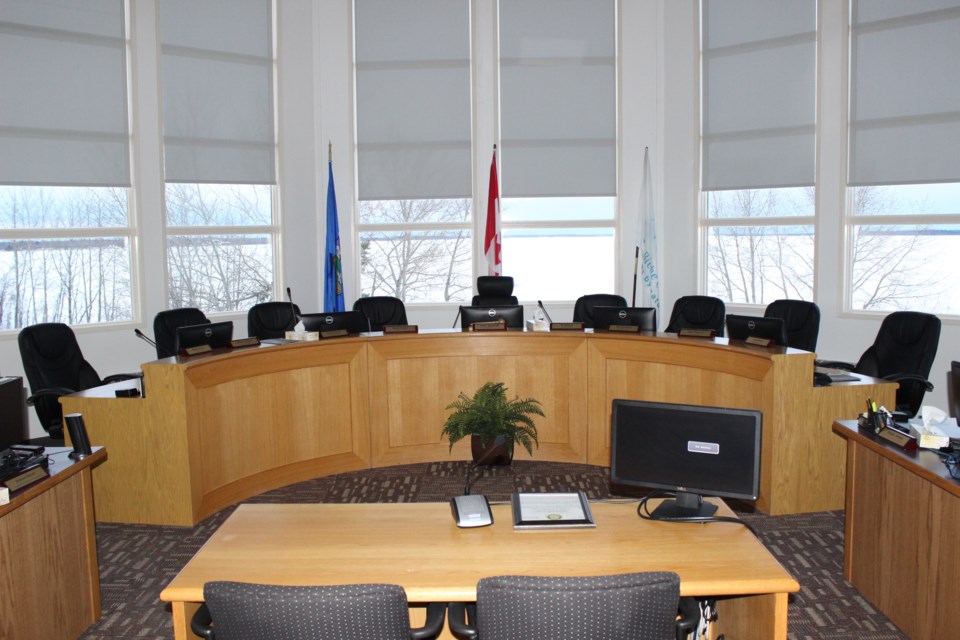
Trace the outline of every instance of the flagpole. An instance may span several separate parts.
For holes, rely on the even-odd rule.
[[[638,277],[638,271],[639,255],[640,247],[635,245],[635,253],[633,271],[633,290],[631,306],[634,307],[636,306],[636,297]]]

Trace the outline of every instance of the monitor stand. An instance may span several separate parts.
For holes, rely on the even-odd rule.
[[[651,514],[652,519],[665,519],[710,517],[717,511],[718,507],[711,503],[705,502],[700,494],[677,491],[675,499],[664,500]]]

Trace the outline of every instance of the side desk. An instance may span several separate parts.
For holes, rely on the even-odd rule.
[[[74,640],[101,616],[100,590],[95,532],[91,470],[106,460],[106,450],[96,446],[94,454],[74,463],[67,455],[71,448],[48,448],[51,458],[48,470],[51,476],[13,493],[10,504],[0,505],[0,618],[4,638],[42,638],[56,640]]]
[[[869,433],[860,432],[854,421],[837,421],[832,430],[847,441],[847,454],[844,577],[913,640],[948,640],[957,637],[958,631],[953,608],[960,597],[960,543],[957,536],[960,523],[960,482],[950,476],[940,456],[931,451],[904,452]]]
[[[493,504],[493,526],[464,530],[455,527],[448,503],[403,503],[389,504],[241,504],[161,593],[161,600],[172,603],[175,640],[190,640],[189,621],[203,599],[203,583],[214,579],[289,585],[324,585],[373,582],[401,584],[410,603],[476,601],[476,584],[481,577],[509,574],[559,576],[585,576],[650,571],[674,571],[680,575],[682,596],[718,596],[719,631],[739,640],[787,640],[788,594],[799,590],[799,585],[746,527],[734,523],[684,524],[641,520],[636,512],[636,504],[591,503],[597,527],[588,529],[514,530],[509,504]],[[734,515],[721,501],[719,515]]]

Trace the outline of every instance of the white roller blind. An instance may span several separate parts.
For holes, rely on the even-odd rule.
[[[123,0],[0,0],[0,184],[24,185],[129,186],[129,142],[127,109],[125,20]]]
[[[361,200],[458,198],[471,197],[471,102],[469,1],[465,0],[355,0],[356,107],[359,196]]]
[[[499,4],[501,139],[501,193],[505,196],[607,196],[616,194],[616,38],[615,5],[614,0],[501,0]]]
[[[269,184],[275,183],[275,143],[273,105],[272,0],[162,0],[159,4],[162,78],[165,178],[167,182]]]
[[[849,184],[856,186],[911,183],[960,181],[960,57],[960,3],[955,0],[913,0],[906,2],[887,0],[853,1],[851,21]]]
[[[816,0],[702,0],[702,181],[704,190],[792,187],[814,185],[815,177],[816,55]]]

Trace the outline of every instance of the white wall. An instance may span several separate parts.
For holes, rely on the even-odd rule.
[[[663,317],[677,297],[697,291],[698,104],[697,2],[693,0],[620,0],[620,222],[618,226],[618,292],[631,299],[634,230],[645,146],[650,148],[657,206],[663,216],[660,231]],[[282,0],[278,12],[278,105],[282,266],[277,278],[279,296],[289,285],[298,304],[305,309],[321,308],[323,279],[321,259],[327,184],[327,144],[332,143],[345,273],[345,297],[350,305],[358,290],[353,237],[355,167],[353,157],[353,96],[351,88],[351,4],[349,0]],[[152,349],[133,335],[134,326],[152,336],[152,316],[164,307],[161,153],[156,65],[155,0],[132,0],[134,37],[133,111],[138,135],[135,142],[136,217],[143,231],[137,277],[142,293],[137,303],[138,321],[114,326],[82,327],[76,330],[86,357],[101,374],[138,370],[140,362],[154,358]],[[883,316],[842,313],[842,233],[845,66],[844,40],[843,3],[822,3],[818,172],[817,301],[823,313],[819,343],[822,356],[853,361],[871,343]],[[949,360],[960,359],[960,322],[945,322],[932,378],[937,388],[926,400],[945,409]],[[417,305],[407,308],[410,321],[424,327],[449,327],[457,311],[453,305]],[[23,375],[14,331],[0,335],[0,375]],[[486,128],[476,130],[475,193],[485,193],[489,145],[482,143],[494,133]],[[547,306],[556,321],[572,317],[572,302]],[[479,0],[477,21],[493,21],[495,12],[487,0]],[[489,109],[489,92],[478,90],[476,109]],[[232,314],[237,335],[245,334],[246,317]],[[31,436],[43,435],[31,411]],[[482,42],[477,44],[479,56],[493,44]]]

